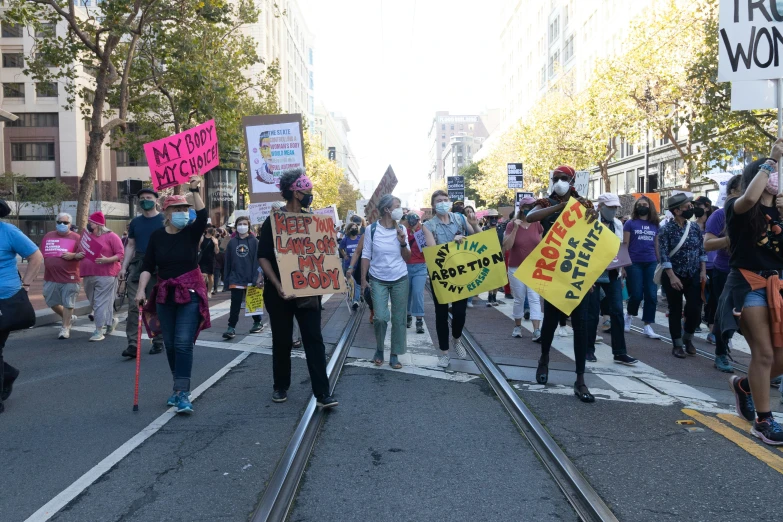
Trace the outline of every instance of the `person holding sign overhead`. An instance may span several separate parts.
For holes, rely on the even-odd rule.
[[[424,313],[424,303],[423,299],[424,289],[428,275],[424,256],[422,250],[426,245],[426,239],[424,235],[418,214],[411,212],[404,221],[406,228],[411,252],[411,256],[407,263],[409,285],[408,296],[408,313],[406,325],[409,329],[412,324],[412,318],[416,317],[416,334],[424,333],[423,321]]]
[[[401,200],[388,193],[380,198],[378,208],[381,218],[370,226],[369,233],[365,233],[361,264],[362,276],[362,292],[370,286],[374,311],[374,330],[376,338],[376,351],[373,358],[375,366],[383,364],[385,335],[390,320],[392,324],[390,366],[395,369],[403,368],[397,357],[406,352],[407,334],[405,324],[408,299],[408,269],[406,263],[410,260],[411,254],[405,229],[399,223],[402,218]]]
[[[590,201],[580,197],[574,186],[575,171],[573,167],[564,165],[556,167],[552,174],[553,184],[553,192],[548,197],[537,200],[536,204],[526,218],[530,222],[541,222],[546,236],[562,212],[571,197],[577,199],[585,209],[584,213],[588,223],[595,221],[597,214]],[[584,376],[588,343],[588,313],[589,299],[583,299],[571,313],[573,330],[574,356],[576,367],[576,381],[574,385],[574,394],[583,402],[594,403],[595,399],[584,382]],[[544,316],[541,334],[541,354],[536,372],[536,379],[539,384],[546,384],[548,380],[548,372],[549,354],[555,331],[558,326],[562,312],[555,306],[544,299]]]
[[[121,240],[117,235],[106,227],[104,214],[100,211],[92,214],[88,217],[87,232],[101,241],[96,242],[100,247],[95,258],[88,256],[81,260],[80,271],[84,282],[85,292],[91,304],[94,313],[95,329],[89,341],[101,341],[117,327],[119,320],[114,317],[114,300],[116,296],[117,276],[120,270],[124,252]]]
[[[691,196],[682,193],[671,196],[666,200],[667,206],[675,218],[659,229],[659,254],[662,268],[661,283],[666,296],[669,309],[668,322],[673,345],[672,354],[678,358],[686,358],[686,353],[694,357],[697,352],[692,340],[696,327],[701,323],[701,283],[707,281],[706,266],[707,257],[704,248],[701,230],[698,224],[690,220],[694,214]],[[685,317],[683,334],[683,297],[686,302],[684,311]]]
[[[167,196],[163,202],[164,228],[153,231],[146,249],[135,302],[144,306],[144,321],[151,338],[159,330],[162,334],[169,364],[173,378],[173,393],[166,404],[177,408],[177,413],[189,414],[193,412],[190,396],[190,391],[194,344],[201,330],[211,327],[207,288],[198,266],[198,246],[207,224],[208,212],[200,195],[200,177],[194,176],[187,185],[193,204],[183,195]],[[158,275],[158,281],[147,299],[146,288],[156,270]],[[195,207],[196,219],[189,225],[189,207]]]
[[[469,225],[464,215],[449,211],[452,207],[447,193],[442,190],[436,190],[431,197],[431,205],[435,212],[433,218],[427,221],[422,229],[424,233],[427,247],[453,242],[461,243],[465,238],[473,233],[473,227]],[[446,367],[450,364],[449,349],[453,349],[458,358],[464,358],[467,353],[461,343],[462,332],[465,324],[468,299],[461,299],[450,303],[452,310],[451,335],[449,335],[448,315],[449,311],[449,303],[440,304],[433,291],[433,298],[436,315],[436,330],[441,352],[437,366]]]
[[[70,338],[70,330],[77,297],[80,291],[80,260],[84,258],[85,254],[79,251],[80,235],[70,230],[72,219],[69,213],[60,213],[56,218],[56,230],[48,233],[43,237],[41,249],[44,254],[44,278],[43,295],[47,305],[62,318],[62,326],[57,337],[62,340]]]
[[[318,407],[325,408],[335,407],[339,403],[329,394],[329,384],[326,368],[325,348],[321,330],[321,311],[318,301],[308,297],[300,298],[288,294],[283,290],[280,271],[275,250],[275,236],[272,229],[275,213],[302,213],[304,209],[310,207],[313,199],[313,184],[301,168],[285,170],[279,178],[279,186],[281,194],[286,203],[281,209],[273,214],[263,223],[259,239],[258,257],[265,278],[264,291],[264,299],[267,308],[272,335],[274,391],[272,397],[273,402],[280,403],[286,401],[291,379],[291,360],[293,321],[295,317],[300,327],[313,393]]]

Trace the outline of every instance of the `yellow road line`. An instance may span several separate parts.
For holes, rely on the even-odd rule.
[[[732,414],[721,413],[717,415],[720,419],[731,424],[744,432],[750,433],[751,426],[750,422],[736,415]],[[783,447],[778,447],[777,450],[783,454]]]
[[[711,429],[715,432],[723,436],[779,473],[783,474],[783,459],[767,449],[763,447],[714,418],[706,416],[694,410],[688,409],[682,409],[683,413]]]

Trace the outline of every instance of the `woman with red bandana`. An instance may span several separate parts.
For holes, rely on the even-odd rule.
[[[151,337],[161,332],[174,382],[172,395],[166,404],[177,408],[177,413],[193,413],[190,397],[191,376],[194,344],[200,331],[211,326],[210,320],[207,289],[198,266],[198,244],[206,228],[208,212],[200,195],[200,177],[194,176],[187,185],[191,193],[192,203],[183,195],[174,195],[166,197],[163,203],[164,227],[153,232],[146,250],[135,303],[144,305],[144,322]],[[158,280],[147,302],[145,291],[153,273],[157,269]],[[193,206],[197,215],[191,224],[188,209]]]
[[[559,166],[553,172],[553,192],[546,198],[539,199],[527,216],[528,223],[541,222],[544,229],[544,237],[558,218],[571,197],[575,198],[587,209],[585,213],[589,223],[595,221],[597,214],[591,202],[581,197],[574,188],[575,168],[568,166]],[[570,315],[574,332],[574,357],[576,365],[576,381],[574,385],[574,394],[583,402],[594,402],[594,398],[585,384],[584,377],[588,341],[587,332],[587,319],[589,299],[583,299]],[[536,372],[536,379],[539,384],[546,384],[548,380],[548,372],[549,354],[553,338],[563,312],[547,301],[543,300],[544,317],[541,332],[541,354]]]

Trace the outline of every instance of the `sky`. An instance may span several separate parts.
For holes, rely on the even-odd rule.
[[[447,110],[454,114],[477,114],[486,109],[500,106],[500,11],[503,0],[305,0],[298,0],[310,30],[315,36],[315,97],[325,103],[327,110],[345,115],[351,128],[350,143],[360,165],[360,178],[379,180],[390,163],[399,181],[395,193],[399,195],[427,185],[429,143],[427,137],[436,110]]]

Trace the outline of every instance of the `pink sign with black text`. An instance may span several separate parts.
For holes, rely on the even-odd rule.
[[[43,255],[46,258],[57,257],[61,257],[63,253],[75,252],[76,241],[72,239],[62,238],[47,238],[42,245]]]
[[[218,166],[220,161],[216,128],[214,120],[209,120],[203,124],[166,138],[145,144],[144,149],[150,170],[153,187],[158,190],[186,183],[193,175],[201,175]]]
[[[91,234],[85,230],[81,238],[80,246],[86,258],[94,262],[97,258],[101,257],[101,252],[104,246],[104,244],[100,237]]]

